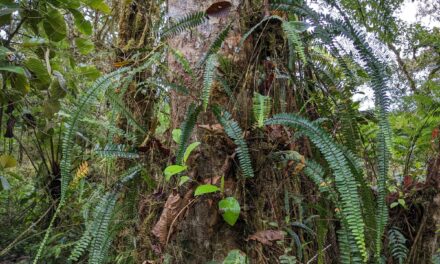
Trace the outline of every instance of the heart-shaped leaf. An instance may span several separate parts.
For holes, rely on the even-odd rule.
[[[223,211],[222,215],[224,220],[230,225],[232,226],[235,224],[239,217],[240,211],[240,205],[238,201],[233,197],[228,197],[219,201],[219,209]]]

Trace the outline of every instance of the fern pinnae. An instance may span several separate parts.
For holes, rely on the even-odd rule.
[[[286,35],[289,41],[289,49],[290,49],[294,48],[299,57],[304,64],[308,63],[307,62],[304,50],[304,46],[303,45],[300,37],[299,34],[300,31],[296,29],[294,22],[297,22],[295,21],[283,21],[282,24],[282,28]]]
[[[237,146],[236,151],[237,152],[240,164],[240,167],[245,177],[254,177],[254,173],[248,147],[243,137],[243,132],[238,124],[232,117],[230,113],[224,110],[217,106],[213,106],[213,111],[221,125],[224,127],[226,133],[234,142]]]
[[[299,129],[308,137],[323,154],[329,165],[333,171],[335,176],[336,189],[340,193],[342,210],[342,214],[347,224],[348,228],[353,235],[358,249],[365,261],[368,255],[366,249],[364,223],[362,216],[362,212],[360,199],[357,188],[357,183],[348,165],[348,163],[342,151],[333,141],[327,133],[314,124],[303,118],[293,114],[278,114],[265,122],[266,125],[285,125]]]
[[[270,113],[271,109],[271,97],[262,95],[260,93],[254,92],[253,101],[253,111],[254,117],[256,121],[257,126],[260,128],[264,126],[264,122],[268,117]]]
[[[258,28],[264,23],[268,23],[269,20],[276,20],[283,21],[283,19],[281,17],[274,15],[270,16],[268,16],[263,18],[260,22],[255,25],[243,35],[240,42],[238,47],[241,48],[248,37],[250,37],[254,31]]]
[[[113,107],[119,112],[126,118],[128,123],[130,124],[135,128],[145,134],[147,133],[147,130],[138,122],[134,116],[133,117],[132,111],[126,107],[124,103],[119,96],[115,94],[112,92],[108,92],[106,95]]]
[[[177,21],[167,28],[161,33],[161,37],[164,38],[171,37],[178,34],[183,31],[189,29],[196,27],[200,25],[206,21],[207,17],[207,16],[205,12],[195,12],[186,15],[179,19]]]
[[[132,149],[126,145],[122,144],[106,144],[103,149],[98,145],[95,147],[94,152],[99,156],[103,158],[117,158],[134,159],[139,158],[139,154],[136,150]]]
[[[182,164],[184,155],[184,153],[188,145],[189,140],[191,136],[192,131],[196,123],[197,119],[198,116],[201,110],[201,106],[196,106],[193,102],[189,107],[186,114],[186,118],[182,124],[181,125],[181,135],[176,156],[176,163],[178,164]]]
[[[215,54],[219,53],[218,52],[221,48],[223,43],[226,39],[230,31],[231,27],[230,23],[224,30],[222,30],[214,40],[207,52],[197,65],[200,66],[204,64],[211,55]]]
[[[406,261],[409,249],[406,246],[407,239],[405,237],[398,228],[394,227],[393,227],[389,229],[388,234],[388,239],[389,249],[393,258],[397,259],[399,264],[403,264]]]
[[[203,108],[205,112],[206,111],[209,101],[212,88],[213,84],[215,80],[216,70],[218,63],[218,61],[217,54],[212,54],[207,58],[203,79],[202,101]]]

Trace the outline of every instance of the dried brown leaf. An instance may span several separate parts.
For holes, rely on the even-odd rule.
[[[172,222],[179,212],[183,206],[183,200],[177,192],[172,192],[168,197],[161,215],[158,221],[152,230],[152,234],[158,238],[161,244],[165,244],[167,239],[169,229]]]
[[[262,231],[259,231],[252,235],[247,239],[252,240],[254,240],[259,242],[265,245],[271,246],[273,241],[283,240],[285,235],[283,231],[277,230],[266,230]]]

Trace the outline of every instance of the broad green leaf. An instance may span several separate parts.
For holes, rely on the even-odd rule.
[[[172,133],[172,137],[175,142],[175,143],[179,144],[180,142],[181,133],[182,133],[181,129],[173,129]]]
[[[92,33],[92,26],[91,22],[85,19],[81,12],[78,11],[74,9],[69,9],[70,13],[71,12],[74,17],[74,23],[78,31],[85,35],[91,35]]]
[[[186,148],[183,159],[183,160],[185,164],[187,160],[193,150],[200,145],[200,142],[196,142],[192,143]]]
[[[48,43],[48,40],[47,40],[43,38],[38,37],[34,37],[29,39],[24,40],[22,46],[25,48],[29,48],[38,47],[44,45]]]
[[[223,264],[248,264],[249,262],[246,255],[241,251],[237,249],[230,251],[225,259],[224,258]]]
[[[25,76],[25,72],[23,68],[18,66],[0,66],[0,71],[5,71],[14,73],[19,74]]]
[[[46,118],[52,118],[54,114],[58,113],[61,108],[60,103],[58,100],[48,100],[44,102],[43,103],[43,111]]]
[[[164,171],[166,181],[169,181],[172,176],[184,171],[187,169],[187,166],[175,165],[171,165],[167,167],[166,167]]]
[[[31,79],[32,81],[32,85],[37,88],[41,90],[44,90],[48,88],[50,83],[51,83],[51,78],[43,61],[37,58],[30,58],[23,63],[26,67],[35,77]]]
[[[240,205],[238,201],[233,197],[228,197],[219,201],[219,208],[222,212],[223,219],[230,225],[232,226],[235,224],[239,217],[240,211]]]
[[[102,0],[83,0],[83,3],[93,9],[99,11],[103,12],[105,14],[110,14],[111,12],[110,7]]]
[[[187,181],[191,179],[187,176],[181,176],[179,182],[179,186],[181,186],[187,182]]]
[[[0,187],[1,187],[0,190],[9,190],[11,188],[9,183],[5,177],[4,176],[0,176],[0,184],[1,182]]]
[[[17,162],[13,156],[5,154],[4,154],[0,156],[0,165],[2,169],[5,169],[15,167],[17,164]]]
[[[196,188],[194,195],[197,196],[205,194],[210,193],[216,192],[220,190],[217,186],[209,184],[204,184],[206,185],[201,185]]]
[[[75,41],[76,45],[78,49],[81,54],[86,55],[93,51],[94,49],[94,45],[92,41],[88,39],[80,38],[76,38]]]
[[[11,84],[14,90],[18,92],[22,95],[26,95],[30,90],[30,86],[29,81],[24,75],[14,74],[15,75],[11,77]]]
[[[79,76],[81,76],[81,78],[87,78],[92,81],[95,80],[100,77],[101,73],[100,72],[96,67],[92,65],[87,65],[89,66],[81,66],[77,68],[78,72],[79,72]]]
[[[67,30],[65,22],[64,17],[57,9],[53,8],[48,8],[48,10],[47,14],[44,18],[43,25],[45,31],[50,40],[57,42],[61,41],[65,38],[67,34]]]

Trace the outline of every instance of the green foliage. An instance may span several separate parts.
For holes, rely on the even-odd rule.
[[[223,261],[222,264],[248,264],[249,262],[249,261],[246,255],[242,252],[239,250],[235,249],[230,251],[229,252],[227,256]]]
[[[301,22],[295,21],[283,21],[282,23],[282,27],[289,41],[289,49],[294,49],[304,64],[306,63],[306,59],[304,51],[304,47],[301,41],[299,34],[300,33],[302,29],[300,28]]]
[[[121,158],[132,159],[139,158],[139,155],[137,151],[132,149],[128,146],[123,144],[106,144],[104,148],[99,148],[99,145],[96,146],[94,152],[101,157],[106,158]]]
[[[240,205],[238,201],[233,197],[228,197],[221,200],[220,200],[218,205],[221,212],[222,212],[222,216],[225,222],[232,226],[235,225],[235,224],[239,217],[240,213]]]
[[[195,12],[186,15],[183,17],[177,20],[177,21],[167,28],[163,30],[161,36],[164,38],[171,37],[180,33],[185,30],[187,30],[196,27],[200,25],[206,21],[206,16],[205,12]]]
[[[266,121],[266,125],[272,125],[279,124],[289,126],[298,129],[311,140],[324,156],[330,167],[333,171],[335,178],[336,188],[340,195],[343,219],[347,222],[348,227],[356,242],[357,248],[361,254],[363,259],[367,260],[367,252],[365,238],[364,220],[362,216],[361,200],[357,188],[357,182],[349,167],[348,162],[339,146],[335,144],[325,131],[303,118],[293,114],[279,114]]]
[[[191,104],[188,109],[186,114],[186,118],[184,122],[181,124],[181,132],[180,139],[178,143],[178,148],[176,154],[176,164],[182,164],[183,158],[188,145],[189,140],[191,136],[192,130],[193,130],[197,120],[197,118],[201,110],[201,107],[194,105],[196,104]]]
[[[260,127],[264,126],[264,122],[268,117],[270,113],[271,109],[271,97],[262,95],[259,93],[255,92],[254,94],[253,101],[253,113],[258,127]]]
[[[405,263],[408,253],[408,248],[406,247],[406,243],[407,239],[404,236],[399,230],[399,229],[393,227],[389,229],[388,234],[388,243],[391,254],[398,262],[400,264],[401,264]]]
[[[168,181],[172,178],[171,177],[182,172],[186,171],[188,167],[187,166],[175,165],[171,165],[167,167],[166,167],[164,171],[164,173],[166,181]]]
[[[214,40],[207,52],[199,63],[199,65],[203,65],[209,58],[211,55],[216,54],[217,54],[220,49],[221,49],[223,43],[226,39],[230,31],[231,27],[231,25],[227,25],[229,26],[225,27]]]
[[[215,115],[220,123],[224,128],[226,133],[234,142],[237,146],[236,150],[239,159],[242,172],[245,177],[254,177],[254,172],[253,170],[249,152],[247,145],[243,137],[243,133],[237,122],[233,120],[230,113],[216,106],[213,109]]]
[[[208,184],[202,184],[204,185],[199,185],[196,189],[194,193],[195,196],[198,196],[206,194],[220,191],[220,188],[214,185]]]
[[[215,80],[216,68],[217,68],[218,60],[216,53],[208,56],[205,67],[203,79],[203,87],[202,94],[201,98],[202,98],[203,109],[206,111],[209,101],[212,87]]]

